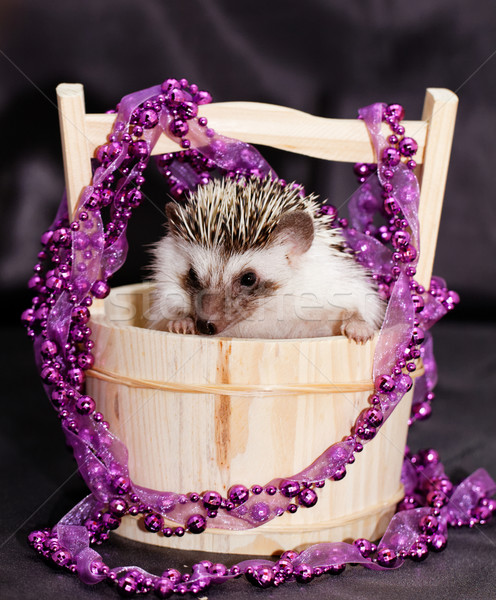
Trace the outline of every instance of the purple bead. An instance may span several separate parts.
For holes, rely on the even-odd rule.
[[[429,551],[428,546],[425,542],[419,540],[415,542],[410,550],[409,555],[414,561],[419,562],[424,561],[427,556]]]
[[[395,383],[392,377],[385,375],[379,375],[375,380],[375,388],[379,391],[385,393],[392,392],[395,388]]]
[[[384,567],[394,567],[397,561],[397,556],[395,552],[391,549],[387,548],[383,548],[378,550],[376,558],[378,564]]]
[[[203,505],[208,509],[213,510],[217,510],[221,506],[222,500],[222,496],[218,492],[214,491],[207,491],[202,494],[203,498]]]
[[[316,493],[313,489],[309,488],[304,488],[298,495],[298,500],[299,504],[305,507],[309,508],[315,505],[318,501],[318,497]]]
[[[41,345],[41,352],[44,356],[49,357],[55,357],[58,352],[58,347],[56,343],[50,340],[45,340]]]
[[[388,105],[388,106],[386,110],[387,114],[394,118],[395,120],[400,121],[404,119],[404,109],[400,104],[395,103]]]
[[[346,473],[346,467],[344,466],[340,466],[342,467],[338,467],[332,477],[333,480],[336,481],[342,480],[345,477]]]
[[[165,578],[174,583],[179,583],[181,580],[181,574],[178,570],[173,568],[169,568],[162,573],[162,578]]]
[[[368,425],[376,428],[380,426],[384,420],[384,416],[381,409],[377,405],[367,409],[362,413],[364,421]]]
[[[171,78],[169,78],[161,84],[161,88],[164,93],[170,92],[176,88],[180,88],[180,84],[177,79]]]
[[[123,495],[130,491],[131,483],[127,477],[123,476],[117,476],[111,480],[111,486],[114,491],[119,494]]]
[[[198,105],[202,105],[210,103],[212,99],[211,95],[206,91],[199,91],[198,93],[194,95],[194,100]]]
[[[186,523],[187,530],[194,534],[198,534],[203,532],[206,528],[206,519],[200,514],[196,514],[189,517]]]
[[[262,502],[258,502],[253,505],[250,510],[250,514],[252,519],[257,522],[262,522],[266,521],[269,517],[270,513],[270,509],[267,503]]]
[[[431,415],[432,409],[428,402],[420,402],[415,404],[412,408],[412,412],[415,419],[420,421],[427,419]]]
[[[393,215],[398,213],[401,211],[400,210],[399,206],[394,198],[390,197],[384,201],[384,208],[385,212],[389,215]]]
[[[410,235],[406,232],[401,230],[394,233],[392,237],[392,244],[395,248],[399,249],[407,247],[410,241]]]
[[[110,292],[110,287],[105,281],[99,280],[92,285],[91,292],[96,298],[101,299],[107,297]]]
[[[125,596],[131,596],[135,594],[138,588],[139,579],[137,574],[131,572],[126,574],[118,579],[117,586],[120,593]]]
[[[158,115],[155,110],[151,109],[142,111],[139,117],[139,124],[145,129],[150,129],[156,126],[158,122]]]
[[[305,563],[302,563],[294,567],[294,575],[296,579],[299,583],[306,583],[310,582],[313,578],[314,574],[313,575],[313,570],[311,566]]]
[[[437,533],[432,536],[432,537],[429,543],[429,548],[435,552],[439,552],[445,549],[447,545],[447,539],[444,535]]]
[[[353,543],[359,550],[363,557],[368,558],[376,549],[375,544],[364,538],[358,538]]]
[[[438,519],[433,515],[426,515],[421,518],[419,522],[419,526],[422,532],[429,536],[433,534],[438,530],[439,524]]]
[[[416,249],[413,245],[409,244],[408,245],[403,251],[402,254],[402,259],[404,263],[408,263],[413,262],[416,260],[418,254]]]
[[[51,559],[57,566],[63,567],[67,566],[72,559],[72,557],[69,551],[64,549],[58,549],[51,554]]]
[[[77,389],[81,388],[85,380],[85,375],[83,370],[79,367],[71,368],[67,373],[67,379],[70,384]]]
[[[89,396],[83,395],[78,398],[76,402],[76,409],[79,414],[83,415],[87,415],[93,413],[95,409],[95,401]]]
[[[172,134],[177,137],[182,137],[188,133],[189,129],[187,122],[181,119],[176,119],[169,124],[169,129]]]
[[[419,452],[418,455],[423,465],[427,466],[428,465],[437,465],[440,461],[440,457],[438,452],[434,449],[427,449]]]
[[[105,513],[102,518],[102,521],[103,525],[106,529],[113,530],[117,529],[120,525],[121,522],[119,518],[109,513]]]
[[[382,156],[382,160],[390,167],[398,165],[400,161],[400,153],[396,148],[388,147],[383,150]]]
[[[425,335],[424,331],[420,328],[419,327],[415,327],[412,332],[412,341],[415,345],[419,345],[423,343],[425,339]]]
[[[179,112],[184,119],[190,119],[196,117],[198,113],[198,107],[196,103],[188,101],[182,102],[179,108]]]
[[[274,573],[270,567],[262,566],[256,566],[252,569],[247,571],[245,575],[248,581],[255,585],[257,585],[262,588],[267,588],[271,586],[273,582],[274,578]]]
[[[399,144],[399,150],[403,156],[407,157],[411,157],[416,153],[418,149],[418,145],[414,139],[410,137],[404,137]]]
[[[160,578],[155,581],[154,587],[154,591],[158,598],[164,599],[169,597],[172,595],[174,586],[172,582],[168,579]]]
[[[43,382],[47,384],[56,384],[61,378],[59,371],[55,367],[47,366],[42,369],[40,374]]]
[[[127,503],[121,498],[115,498],[109,501],[109,510],[114,516],[121,517],[125,515],[127,511]]]
[[[281,482],[279,487],[281,494],[287,498],[292,498],[297,496],[300,491],[300,485],[297,481],[291,480],[285,480]]]
[[[248,500],[249,496],[249,491],[244,485],[238,484],[231,487],[228,492],[228,499],[236,505],[242,504]]]

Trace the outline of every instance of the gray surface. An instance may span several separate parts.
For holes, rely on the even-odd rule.
[[[432,419],[411,431],[410,445],[414,449],[432,445],[439,450],[450,475],[461,478],[483,465],[495,477],[495,354],[496,252],[494,185],[496,100],[495,53],[496,13],[493,0],[420,0],[416,2],[309,0],[303,3],[284,0],[221,1],[105,0],[50,2],[6,0],[0,8],[0,128],[3,138],[0,166],[0,286],[2,290],[2,370],[0,444],[2,470],[0,536],[0,595],[1,599],[96,598],[117,597],[105,584],[89,589],[70,576],[55,571],[26,546],[26,535],[34,528],[53,524],[86,493],[35,373],[30,343],[15,323],[28,301],[23,291],[37,253],[39,236],[53,217],[64,187],[54,86],[63,80],[85,84],[88,112],[101,112],[115,105],[124,94],[152,85],[170,76],[185,77],[211,91],[216,101],[244,99],[282,104],[324,116],[354,117],[358,107],[377,101],[402,102],[409,118],[418,118],[426,86],[447,87],[458,92],[460,104],[435,268],[462,296],[462,305],[437,331],[435,338],[441,375]],[[295,584],[262,593],[241,579],[208,592],[208,598],[375,598],[490,599],[496,597],[496,526],[491,524],[477,531],[451,531],[447,550],[419,565],[410,562],[396,572],[374,573],[353,567],[337,578],[321,578],[305,588]],[[281,176],[299,181],[341,207],[355,185],[348,166],[338,168],[270,152],[266,156]],[[132,253],[113,285],[139,280],[147,257],[144,247],[162,234],[162,218],[151,205],[144,205],[131,223]],[[165,566],[189,565],[199,557],[189,553],[177,554],[115,539],[103,549],[110,565],[137,563],[159,573]],[[156,205],[164,201],[166,192],[152,176],[146,190]]]

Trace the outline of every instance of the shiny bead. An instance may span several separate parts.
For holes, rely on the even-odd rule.
[[[300,490],[300,485],[297,481],[291,480],[285,480],[281,482],[279,489],[282,495],[288,498],[292,498],[297,496]]]
[[[117,494],[126,494],[130,490],[131,482],[127,477],[123,476],[119,476],[111,480],[111,486]],[[95,414],[94,416],[96,416],[96,412]]]
[[[379,427],[383,423],[384,417],[382,411],[378,406],[374,406],[365,410],[362,414],[365,422],[369,425],[373,427]]]
[[[302,506],[309,508],[315,505],[318,501],[318,497],[316,493],[313,489],[309,488],[304,488],[298,495],[298,503]]]
[[[158,578],[154,584],[154,591],[158,598],[164,599],[170,597],[173,593],[174,588],[173,584],[169,579],[163,578]]]
[[[115,498],[109,501],[109,510],[114,516],[121,517],[125,515],[127,511],[127,503],[123,499],[119,498]]]
[[[109,513],[107,513],[103,515],[102,519],[102,523],[105,528],[109,530],[113,530],[117,529],[120,525],[121,521],[120,518],[117,517]]]
[[[375,544],[364,538],[361,538],[354,540],[353,544],[357,547],[362,555],[366,558],[375,552],[376,548]]]
[[[391,392],[396,388],[393,378],[387,375],[379,375],[375,380],[375,388],[381,392],[386,393]]]
[[[399,150],[402,155],[406,157],[411,157],[417,152],[418,148],[418,144],[413,138],[409,137],[404,137],[399,144]]]
[[[93,399],[89,396],[84,395],[79,397],[76,402],[76,409],[79,414],[83,415],[87,415],[92,413],[95,409],[95,403]]]
[[[395,199],[390,197],[391,198],[387,198],[384,202],[384,208],[385,212],[389,215],[393,215],[399,213],[400,211],[399,205],[397,203]]]
[[[203,532],[206,528],[206,519],[200,514],[196,514],[189,517],[186,523],[186,529],[194,534],[198,534]]]
[[[294,567],[294,575],[296,580],[300,583],[306,583],[310,582],[313,578],[313,570],[311,566],[305,563],[302,563]]]
[[[378,564],[384,567],[392,567],[396,564],[397,558],[397,554],[391,549],[387,548],[383,548],[378,550],[376,558]]]
[[[421,518],[419,522],[419,526],[422,532],[430,536],[438,530],[439,524],[438,520],[435,516],[431,515],[426,515]]]
[[[144,525],[147,530],[151,532],[157,532],[161,530],[163,526],[163,520],[162,516],[156,513],[151,513],[146,515],[144,519]]]
[[[187,134],[189,130],[189,127],[185,120],[180,119],[176,119],[169,124],[169,129],[172,134],[177,137],[182,137]]]
[[[117,586],[121,594],[125,596],[131,596],[135,594],[138,588],[138,576],[132,572],[126,574],[118,579]]]
[[[236,505],[242,504],[248,500],[249,496],[249,490],[244,486],[239,484],[231,487],[228,492],[228,499]]]
[[[447,539],[444,535],[437,533],[431,537],[429,544],[430,549],[436,552],[439,552],[445,549],[447,545]]]
[[[387,106],[387,114],[391,115],[394,119],[398,121],[402,121],[404,118],[405,114],[404,109],[400,104],[394,103]]]
[[[269,505],[263,502],[257,502],[251,507],[250,512],[251,517],[254,521],[259,522],[264,522],[269,518],[270,514],[270,509]]]
[[[267,588],[271,586],[273,582],[274,578],[274,573],[270,567],[262,566],[256,566],[251,571],[247,571],[245,575],[248,581],[254,585],[256,585],[262,588]]]
[[[208,509],[213,510],[217,510],[221,505],[222,501],[222,497],[218,492],[214,491],[207,491],[202,494],[203,498],[203,505]]]
[[[107,297],[110,292],[110,286],[106,282],[99,280],[101,281],[96,281],[93,285],[91,289],[92,294],[97,298],[100,299]]]
[[[51,555],[51,560],[58,566],[63,567],[67,566],[72,559],[72,557],[69,551],[64,549],[59,549],[54,551]]]
[[[145,129],[150,129],[156,126],[158,122],[158,115],[154,109],[150,109],[142,112],[141,113],[138,121],[140,126],[141,126]]]
[[[346,467],[342,466],[338,468],[337,468],[335,472],[332,477],[333,480],[336,481],[342,480],[345,477],[346,473]]]
[[[382,155],[382,159],[385,163],[391,167],[397,165],[400,161],[400,153],[396,148],[388,147],[384,149]]]

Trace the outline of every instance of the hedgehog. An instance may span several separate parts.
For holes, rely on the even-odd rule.
[[[151,328],[177,333],[249,338],[304,338],[341,335],[362,344],[372,337],[382,323],[385,307],[372,277],[347,248],[341,229],[331,226],[331,218],[322,211],[316,195],[305,195],[301,186],[269,178],[224,178],[212,180],[191,193],[184,204],[170,202],[166,205],[167,233],[153,248],[152,275],[154,286],[149,323]]]

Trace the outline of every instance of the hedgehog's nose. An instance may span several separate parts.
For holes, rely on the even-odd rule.
[[[196,327],[199,333],[206,335],[215,335],[217,332],[217,328],[215,324],[211,321],[209,321],[198,319],[196,322]]]

